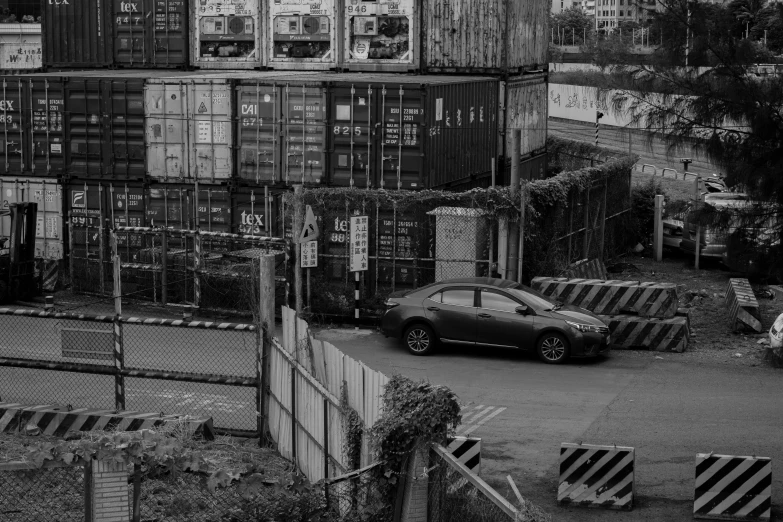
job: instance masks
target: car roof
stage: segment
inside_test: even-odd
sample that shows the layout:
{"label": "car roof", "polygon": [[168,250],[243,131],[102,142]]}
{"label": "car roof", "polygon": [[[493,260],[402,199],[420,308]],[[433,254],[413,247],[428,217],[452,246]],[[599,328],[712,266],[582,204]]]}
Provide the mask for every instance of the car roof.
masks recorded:
{"label": "car roof", "polygon": [[439,281],[435,284],[470,284],[492,286],[502,288],[515,288],[519,286],[517,282],[510,280],[496,278],[476,277],[471,278],[458,278]]}

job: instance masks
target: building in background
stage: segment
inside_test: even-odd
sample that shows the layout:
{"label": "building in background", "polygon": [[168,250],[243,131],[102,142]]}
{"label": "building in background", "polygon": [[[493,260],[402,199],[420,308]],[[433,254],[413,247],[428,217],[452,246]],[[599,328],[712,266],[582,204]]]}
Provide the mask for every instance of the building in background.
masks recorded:
{"label": "building in background", "polygon": [[556,14],[568,9],[573,6],[580,6],[583,0],[552,0],[551,14]]}
{"label": "building in background", "polygon": [[595,12],[596,30],[603,32],[612,32],[618,28],[624,22],[636,22],[642,24],[651,22],[654,14],[658,10],[663,9],[663,5],[655,0],[593,0],[595,4],[594,11]]}

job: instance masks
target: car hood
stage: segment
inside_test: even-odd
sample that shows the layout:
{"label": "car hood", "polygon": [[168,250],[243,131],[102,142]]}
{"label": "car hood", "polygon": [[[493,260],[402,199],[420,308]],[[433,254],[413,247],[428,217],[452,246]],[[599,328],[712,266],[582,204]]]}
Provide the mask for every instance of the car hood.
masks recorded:
{"label": "car hood", "polygon": [[607,326],[598,316],[587,310],[573,305],[568,305],[566,304],[556,311],[549,312],[553,318],[554,318],[598,326]]}

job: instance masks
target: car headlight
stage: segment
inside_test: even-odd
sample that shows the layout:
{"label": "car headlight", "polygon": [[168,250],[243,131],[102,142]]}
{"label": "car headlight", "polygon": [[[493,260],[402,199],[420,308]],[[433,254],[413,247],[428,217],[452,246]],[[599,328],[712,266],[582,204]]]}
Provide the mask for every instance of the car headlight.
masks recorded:
{"label": "car headlight", "polygon": [[582,324],[569,321],[566,321],[567,324],[573,328],[581,332],[597,332],[598,328],[594,325]]}

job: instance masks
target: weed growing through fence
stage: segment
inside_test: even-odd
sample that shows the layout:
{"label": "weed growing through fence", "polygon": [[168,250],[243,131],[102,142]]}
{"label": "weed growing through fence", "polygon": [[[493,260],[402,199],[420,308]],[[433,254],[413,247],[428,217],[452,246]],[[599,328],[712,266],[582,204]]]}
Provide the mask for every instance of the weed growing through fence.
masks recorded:
{"label": "weed growing through fence", "polygon": [[357,411],[350,406],[348,402],[347,383],[344,382],[341,388],[341,408],[344,413],[343,418],[343,427],[344,433],[343,450],[349,470],[355,470],[361,465],[361,457],[362,443],[365,427],[363,422]]}

